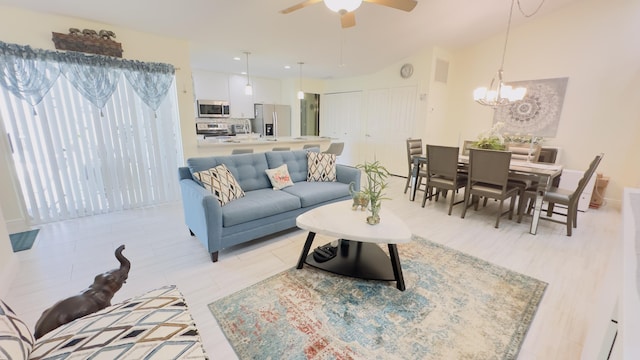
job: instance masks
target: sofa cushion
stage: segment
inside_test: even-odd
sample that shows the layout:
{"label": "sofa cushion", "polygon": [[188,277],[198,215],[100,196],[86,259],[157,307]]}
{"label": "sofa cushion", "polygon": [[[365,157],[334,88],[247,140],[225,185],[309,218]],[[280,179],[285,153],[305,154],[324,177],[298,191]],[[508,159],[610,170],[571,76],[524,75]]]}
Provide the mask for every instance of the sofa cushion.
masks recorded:
{"label": "sofa cushion", "polygon": [[224,164],[222,164],[205,171],[200,171],[193,174],[193,176],[203,184],[205,188],[215,194],[221,206],[223,206],[236,199],[243,197],[245,194],[243,190],[232,174]]}
{"label": "sofa cushion", "polygon": [[[307,156],[308,150],[295,150],[293,151],[276,151],[266,152],[266,157],[269,168],[276,168],[286,163],[287,164],[289,173],[293,182],[306,181],[307,177],[308,161]],[[315,150],[310,152],[317,152],[316,148]]]}
{"label": "sofa cushion", "polygon": [[17,317],[11,308],[0,300],[0,359],[28,359],[34,344],[34,338],[29,329],[22,320]]}
{"label": "sofa cushion", "polygon": [[281,191],[274,191],[270,188],[257,190],[246,192],[245,197],[232,202],[226,205],[223,209],[223,226],[228,227],[258,219],[300,208],[302,203],[299,198],[283,191],[287,189],[292,189],[298,185],[286,188]]}
{"label": "sofa cushion", "polygon": [[309,152],[307,155],[308,157],[308,168],[307,181],[325,181],[336,182],[336,154],[330,154]]}
{"label": "sofa cushion", "polygon": [[300,199],[301,205],[303,207],[313,206],[325,202],[341,198],[346,196],[350,196],[349,191],[349,186],[350,185],[338,182],[300,182],[295,184],[295,186],[286,188],[281,191],[294,195]]}
{"label": "sofa cushion", "polygon": [[269,169],[265,170],[273,187],[273,190],[279,190],[286,187],[294,185],[289,174],[287,165],[286,163],[274,169]]}
{"label": "sofa cushion", "polygon": [[216,157],[216,161],[220,164],[225,164],[237,180],[244,191],[250,191],[258,189],[263,189],[267,188],[271,189],[271,184],[265,172],[269,167],[264,153],[254,153],[252,154],[241,154],[226,156],[222,156]]}
{"label": "sofa cushion", "polygon": [[77,319],[46,334],[38,340],[31,355],[33,359],[88,359],[92,358],[117,359],[207,359],[200,337],[182,294],[173,286],[167,286],[128,300],[120,304],[113,305],[93,314]]}

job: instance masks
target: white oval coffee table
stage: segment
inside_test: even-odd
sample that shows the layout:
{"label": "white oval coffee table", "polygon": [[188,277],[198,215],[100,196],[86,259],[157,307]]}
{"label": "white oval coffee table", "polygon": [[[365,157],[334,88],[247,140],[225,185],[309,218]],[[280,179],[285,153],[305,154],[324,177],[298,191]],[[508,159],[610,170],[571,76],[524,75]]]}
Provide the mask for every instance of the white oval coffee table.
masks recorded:
{"label": "white oval coffee table", "polygon": [[[348,200],[322,206],[311,210],[297,217],[296,223],[299,228],[309,231],[308,235],[298,262],[297,269],[301,269],[305,263],[311,266],[337,274],[371,280],[396,281],[398,290],[405,291],[405,286],[396,244],[411,242],[411,232],[404,222],[394,214],[383,207],[380,213],[380,224],[372,225],[366,224],[366,218],[370,212],[351,209],[352,201]],[[316,234],[334,237],[340,240],[337,250],[337,255],[329,260],[322,262],[317,262],[309,252]],[[378,244],[387,244],[389,252],[388,256]]]}

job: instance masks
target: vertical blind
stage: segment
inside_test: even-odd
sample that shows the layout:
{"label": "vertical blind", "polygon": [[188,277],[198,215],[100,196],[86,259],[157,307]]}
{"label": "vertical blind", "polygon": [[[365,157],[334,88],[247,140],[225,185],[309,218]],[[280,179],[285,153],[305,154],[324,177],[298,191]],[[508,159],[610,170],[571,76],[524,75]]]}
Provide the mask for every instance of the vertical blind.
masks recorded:
{"label": "vertical blind", "polygon": [[[81,74],[83,92],[79,90],[78,79],[66,76],[52,76],[51,85],[38,101],[27,101],[33,97],[20,96],[24,86],[17,80],[11,80],[15,87],[0,86],[0,114],[11,145],[15,167],[31,221],[36,224],[157,204],[179,199],[179,190],[176,169],[182,161],[176,91],[173,73],[147,86],[135,80],[155,75],[142,68],[128,66],[126,70],[113,72],[113,66],[103,66],[98,62],[91,64],[93,71],[74,70],[75,74]],[[91,77],[105,68],[109,74],[110,95],[101,90],[98,103],[85,91],[100,80]],[[0,54],[0,63],[6,76],[8,71],[16,75],[20,70]],[[39,61],[56,62],[42,56]]]}

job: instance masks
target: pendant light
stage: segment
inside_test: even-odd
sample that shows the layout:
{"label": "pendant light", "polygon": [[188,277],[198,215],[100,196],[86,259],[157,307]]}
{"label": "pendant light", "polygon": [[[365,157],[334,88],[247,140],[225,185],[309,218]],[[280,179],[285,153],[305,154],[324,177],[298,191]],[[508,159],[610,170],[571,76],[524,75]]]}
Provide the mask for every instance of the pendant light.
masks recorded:
{"label": "pendant light", "polygon": [[249,56],[250,52],[244,52],[244,53],[246,56],[246,71],[247,83],[245,87],[245,94],[247,95],[251,95],[253,94],[253,90],[251,84],[250,85],[249,68]]}
{"label": "pendant light", "polygon": [[297,93],[297,98],[301,100],[304,99],[304,93],[302,90],[302,64],[303,66],[304,62],[298,62],[299,66],[299,90]]}
{"label": "pendant light", "polygon": [[500,67],[491,82],[489,88],[483,87],[476,88],[473,94],[475,101],[482,105],[496,107],[510,104],[523,99],[526,93],[526,88],[521,87],[515,89],[510,86],[504,84],[503,79],[503,68],[507,47],[514,4],[516,0],[512,0],[508,21],[505,39]]}

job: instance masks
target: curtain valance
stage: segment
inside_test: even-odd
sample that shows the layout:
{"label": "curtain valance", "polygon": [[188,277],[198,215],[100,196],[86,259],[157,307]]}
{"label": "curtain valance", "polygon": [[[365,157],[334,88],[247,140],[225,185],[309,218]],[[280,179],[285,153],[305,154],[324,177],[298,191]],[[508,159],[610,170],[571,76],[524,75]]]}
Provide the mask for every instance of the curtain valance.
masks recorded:
{"label": "curtain valance", "polygon": [[33,106],[37,105],[47,93],[62,73],[82,95],[98,108],[103,108],[115,90],[119,78],[122,74],[132,86],[140,98],[154,111],[158,109],[172,83],[175,69],[171,64],[144,62],[120,59],[99,55],[87,54],[75,52],[61,52],[38,49],[33,49],[28,46],[0,42],[0,84],[17,97],[23,99]]}

